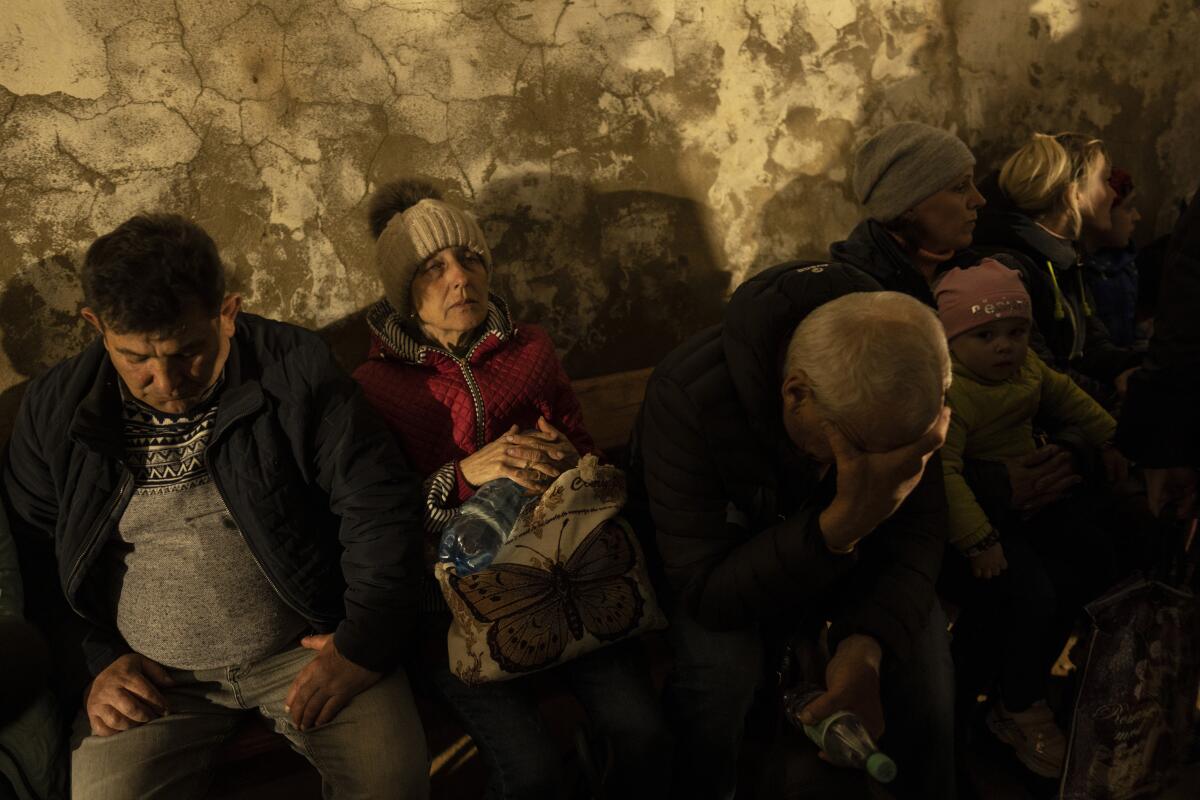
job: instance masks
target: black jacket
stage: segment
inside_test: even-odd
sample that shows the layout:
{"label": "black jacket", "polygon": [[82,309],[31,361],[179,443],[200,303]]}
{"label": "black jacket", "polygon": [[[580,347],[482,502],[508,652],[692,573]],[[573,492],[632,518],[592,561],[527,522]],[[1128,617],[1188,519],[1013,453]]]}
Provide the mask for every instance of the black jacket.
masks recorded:
{"label": "black jacket", "polygon": [[[1141,363],[1141,356],[1130,349],[1114,345],[1104,325],[1094,310],[1095,303],[1086,285],[1081,258],[1073,243],[1050,234],[1012,204],[998,187],[993,176],[980,185],[988,201],[981,209],[974,239],[974,249],[985,255],[1016,254],[1024,257],[1026,283],[1031,297],[1035,323],[1053,357],[1049,363],[1063,371],[1071,371],[1108,385],[1122,372]],[[1084,386],[1097,393],[1097,388]]]}
{"label": "black jacket", "polygon": [[[320,632],[335,631],[335,644],[345,657],[372,670],[385,671],[398,663],[405,633],[414,621],[421,525],[419,484],[391,438],[362,399],[357,385],[338,366],[320,337],[296,327],[243,313],[238,319],[206,457],[210,473],[261,568],[280,597]],[[71,608],[91,625],[85,648],[89,670],[95,675],[129,648],[118,635],[99,582],[90,571],[124,511],[132,491],[133,477],[124,465],[119,380],[100,339],[33,382],[25,396],[3,464],[2,487],[14,528],[29,536],[52,537],[61,587]]]}
{"label": "black jacket", "polygon": [[1150,467],[1200,466],[1200,200],[1199,193],[1180,219],[1172,236],[1165,261],[1160,298],[1155,317],[1154,333],[1144,367],[1131,376],[1116,438],[1124,454]]}
{"label": "black jacket", "polygon": [[[915,268],[901,247],[878,221],[867,219],[858,224],[847,239],[831,245],[830,254],[834,260],[854,266],[870,275],[886,290],[905,293],[936,309],[934,293],[922,274]],[[976,265],[987,256],[970,247],[954,253],[952,257],[938,267],[938,275],[956,267],[965,268]],[[997,253],[993,257],[1008,267],[1027,275],[1031,269],[1027,260],[1017,254]],[[1035,324],[1030,336],[1030,345],[1038,355],[1049,363],[1055,362]]]}
{"label": "black jacket", "polygon": [[856,631],[872,635],[899,658],[908,655],[912,638],[927,622],[946,535],[946,502],[939,458],[932,458],[920,484],[896,514],[848,555],[835,555],[825,547],[818,516],[833,498],[836,480],[833,470],[820,481],[815,464],[798,454],[783,429],[780,399],[780,358],[792,331],[811,309],[849,292],[878,290],[878,284],[851,266],[791,263],[769,269],[743,284],[732,297],[723,324],[698,334],[671,353],[652,375],[632,443],[631,476],[643,481],[666,578],[690,615],[712,630],[746,628],[774,620],[799,620],[824,607],[831,590],[846,599],[834,612],[834,641]]}

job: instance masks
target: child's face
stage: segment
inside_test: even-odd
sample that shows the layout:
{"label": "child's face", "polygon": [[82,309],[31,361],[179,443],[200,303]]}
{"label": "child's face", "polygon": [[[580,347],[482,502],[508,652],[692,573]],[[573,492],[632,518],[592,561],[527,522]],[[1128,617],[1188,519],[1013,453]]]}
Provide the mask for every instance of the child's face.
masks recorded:
{"label": "child's face", "polygon": [[989,322],[958,335],[949,342],[950,349],[958,360],[977,375],[991,381],[1003,381],[1015,375],[1024,361],[1027,353],[1030,322],[1023,318],[1006,318]]}

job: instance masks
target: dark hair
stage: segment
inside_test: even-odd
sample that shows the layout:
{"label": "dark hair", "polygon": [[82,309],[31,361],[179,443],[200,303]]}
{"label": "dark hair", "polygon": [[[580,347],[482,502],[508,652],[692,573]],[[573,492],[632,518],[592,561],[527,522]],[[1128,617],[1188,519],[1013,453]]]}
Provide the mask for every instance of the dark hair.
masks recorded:
{"label": "dark hair", "polygon": [[386,228],[393,216],[403,212],[423,199],[442,200],[441,193],[432,185],[423,181],[407,179],[400,179],[385,184],[378,188],[370,198],[368,217],[373,237],[378,239]]}
{"label": "dark hair", "polygon": [[225,292],[225,276],[215,243],[201,227],[175,214],[145,214],[135,216],[93,242],[85,256],[82,279],[85,302],[108,327],[120,332],[164,332],[176,330],[187,313],[196,306],[212,317],[219,315]]}

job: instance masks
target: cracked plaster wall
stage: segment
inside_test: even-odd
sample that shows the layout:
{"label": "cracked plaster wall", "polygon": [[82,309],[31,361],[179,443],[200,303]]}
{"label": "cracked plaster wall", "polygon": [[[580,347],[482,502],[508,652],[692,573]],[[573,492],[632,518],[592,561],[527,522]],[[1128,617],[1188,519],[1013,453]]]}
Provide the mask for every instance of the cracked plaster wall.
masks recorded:
{"label": "cracked plaster wall", "polygon": [[499,263],[498,285],[522,318],[546,324],[575,377],[649,365],[685,335],[716,319],[724,293],[756,268],[790,257],[819,256],[859,218],[848,187],[849,154],[860,138],[897,119],[914,118],[957,130],[990,167],[1032,130],[1079,129],[1101,135],[1142,186],[1143,238],[1166,228],[1174,202],[1200,178],[1200,154],[1194,144],[1200,110],[1197,0],[161,0],[6,0],[0,13],[0,337],[0,438],[7,433],[22,382],[76,349],[89,337],[77,318],[77,268],[87,243],[140,209],[173,209],[196,219],[214,235],[249,309],[312,327],[336,326],[379,295],[364,218],[365,197],[377,183],[399,176],[423,176],[478,211]]}

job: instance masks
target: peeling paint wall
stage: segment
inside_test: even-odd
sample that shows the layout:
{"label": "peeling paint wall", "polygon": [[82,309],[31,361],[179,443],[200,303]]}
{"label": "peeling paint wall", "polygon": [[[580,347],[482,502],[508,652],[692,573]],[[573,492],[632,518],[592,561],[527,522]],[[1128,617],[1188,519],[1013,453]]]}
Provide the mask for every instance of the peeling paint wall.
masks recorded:
{"label": "peeling paint wall", "polygon": [[849,187],[849,155],[858,141],[889,122],[911,118],[954,129],[992,166],[1032,130],[1078,129],[1101,135],[1139,182],[1144,238],[1167,227],[1174,202],[1199,181],[1200,19],[1195,0],[245,0],[5,0],[0,22],[0,383],[0,437],[7,433],[21,384],[88,340],[78,317],[77,267],[87,243],[140,209],[170,209],[197,219],[215,236],[249,309],[314,328],[350,318],[379,294],[364,217],[366,197],[376,184],[403,175],[428,179],[479,213],[499,264],[498,285],[521,317],[546,324],[575,377],[649,365],[688,333],[717,319],[723,295],[751,271],[788,257],[819,256],[859,218]]}

